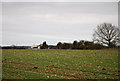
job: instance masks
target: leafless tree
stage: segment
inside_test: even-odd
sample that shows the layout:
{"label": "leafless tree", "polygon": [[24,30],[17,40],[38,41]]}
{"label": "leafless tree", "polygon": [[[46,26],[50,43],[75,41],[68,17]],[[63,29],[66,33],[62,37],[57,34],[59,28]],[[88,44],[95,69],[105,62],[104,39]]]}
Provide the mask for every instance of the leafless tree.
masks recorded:
{"label": "leafless tree", "polygon": [[95,31],[93,35],[93,41],[99,43],[103,45],[106,45],[110,47],[112,46],[116,46],[116,45],[120,44],[120,28],[119,28],[115,26],[110,23],[105,23],[98,25],[96,30]]}

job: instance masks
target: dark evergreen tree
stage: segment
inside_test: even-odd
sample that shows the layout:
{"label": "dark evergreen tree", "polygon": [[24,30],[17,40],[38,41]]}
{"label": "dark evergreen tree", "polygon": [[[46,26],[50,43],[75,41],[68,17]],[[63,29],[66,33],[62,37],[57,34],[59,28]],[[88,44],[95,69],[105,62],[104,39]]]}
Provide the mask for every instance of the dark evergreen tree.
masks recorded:
{"label": "dark evergreen tree", "polygon": [[62,47],[62,43],[60,42],[58,42],[57,47],[59,49],[63,48]]}
{"label": "dark evergreen tree", "polygon": [[44,41],[41,47],[41,49],[48,49],[48,45],[47,45],[46,41]]}

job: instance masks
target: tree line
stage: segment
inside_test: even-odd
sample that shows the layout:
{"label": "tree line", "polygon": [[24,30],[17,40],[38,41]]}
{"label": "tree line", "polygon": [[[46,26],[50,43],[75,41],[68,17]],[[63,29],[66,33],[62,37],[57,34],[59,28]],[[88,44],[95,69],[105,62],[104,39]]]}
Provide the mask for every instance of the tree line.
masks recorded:
{"label": "tree line", "polygon": [[87,41],[81,40],[82,41],[77,42],[79,41],[73,41],[73,43],[66,43],[58,42],[57,45],[48,45],[45,40],[43,43],[42,45],[41,43],[41,49],[98,49],[107,48],[107,47],[97,43],[95,43],[91,41]]}

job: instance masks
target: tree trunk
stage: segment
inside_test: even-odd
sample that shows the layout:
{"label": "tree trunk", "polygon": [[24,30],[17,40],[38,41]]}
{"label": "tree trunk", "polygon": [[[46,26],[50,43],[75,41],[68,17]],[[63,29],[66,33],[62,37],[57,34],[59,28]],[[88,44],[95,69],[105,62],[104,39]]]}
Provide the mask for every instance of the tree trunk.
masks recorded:
{"label": "tree trunk", "polygon": [[111,45],[111,42],[109,40],[108,42],[108,46],[110,49]]}

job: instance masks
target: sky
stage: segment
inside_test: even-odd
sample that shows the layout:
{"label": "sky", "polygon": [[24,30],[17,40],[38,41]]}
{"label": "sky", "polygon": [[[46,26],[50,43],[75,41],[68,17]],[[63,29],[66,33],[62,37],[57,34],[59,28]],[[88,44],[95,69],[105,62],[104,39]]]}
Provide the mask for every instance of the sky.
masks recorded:
{"label": "sky", "polygon": [[51,45],[52,44],[54,45],[58,43],[59,42],[66,42],[71,43],[75,40],[79,41],[80,40],[85,40],[92,41],[92,35],[97,26],[97,25],[101,24],[105,22],[107,23],[111,23],[116,26],[118,26],[118,3],[116,2],[3,2],[2,5],[2,45],[27,45],[40,44],[45,41],[47,41],[47,44]]}

